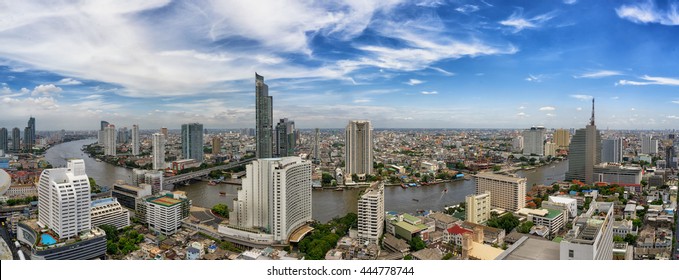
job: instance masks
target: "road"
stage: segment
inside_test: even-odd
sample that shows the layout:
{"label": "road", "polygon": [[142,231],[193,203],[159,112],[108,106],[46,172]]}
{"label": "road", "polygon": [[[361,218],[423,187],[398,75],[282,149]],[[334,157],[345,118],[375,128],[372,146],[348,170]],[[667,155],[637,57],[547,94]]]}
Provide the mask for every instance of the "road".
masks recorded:
{"label": "road", "polygon": [[6,219],[2,218],[0,221],[5,224],[5,226],[0,227],[0,234],[7,244],[12,253],[12,255],[13,259],[18,260],[17,249],[14,245],[14,243],[11,237],[10,237],[6,227]]}
{"label": "road", "polygon": [[677,218],[677,220],[675,222],[675,236],[676,243],[674,247],[673,255],[675,260],[679,260],[679,214],[676,214],[677,209],[675,209],[675,215]]}

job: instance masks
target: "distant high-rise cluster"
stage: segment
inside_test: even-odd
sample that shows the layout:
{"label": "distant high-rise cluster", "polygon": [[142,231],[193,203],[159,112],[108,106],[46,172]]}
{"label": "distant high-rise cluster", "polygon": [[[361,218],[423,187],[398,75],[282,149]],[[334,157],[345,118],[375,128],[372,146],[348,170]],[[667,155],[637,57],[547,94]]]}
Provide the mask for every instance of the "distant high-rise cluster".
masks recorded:
{"label": "distant high-rise cluster", "polygon": [[357,174],[358,176],[372,174],[373,166],[373,156],[372,129],[370,121],[364,120],[352,120],[347,126],[345,132],[345,158],[346,174],[348,175]]}
{"label": "distant high-rise cluster", "polygon": [[641,154],[652,155],[654,155],[658,153],[658,143],[659,143],[657,139],[653,139],[653,135],[644,135],[640,138],[642,139],[641,144]]}
{"label": "distant high-rise cluster", "polygon": [[594,98],[592,101],[592,115],[589,123],[585,128],[577,130],[571,141],[569,149],[569,168],[565,178],[567,181],[578,180],[587,184],[591,184],[595,182],[594,170],[594,166],[601,162],[602,151],[601,150],[601,134],[596,128],[595,122],[594,105]]}
{"label": "distant high-rise cluster", "polygon": [[268,93],[268,85],[264,83],[264,77],[255,73],[256,81],[256,158],[270,158],[274,155],[273,146],[273,107],[272,98]]}
{"label": "distant high-rise cluster", "polygon": [[316,161],[320,161],[320,150],[319,152],[320,146],[320,135],[319,128],[316,128],[315,131],[314,146],[314,150],[313,159]]}
{"label": "distant high-rise cluster", "polygon": [[20,152],[21,150],[20,130],[18,127],[14,127],[12,131],[12,150],[15,152]]}
{"label": "distant high-rise cluster", "polygon": [[185,159],[193,159],[199,162],[203,162],[203,125],[199,123],[192,123],[188,124],[183,124],[181,130],[182,152]]}

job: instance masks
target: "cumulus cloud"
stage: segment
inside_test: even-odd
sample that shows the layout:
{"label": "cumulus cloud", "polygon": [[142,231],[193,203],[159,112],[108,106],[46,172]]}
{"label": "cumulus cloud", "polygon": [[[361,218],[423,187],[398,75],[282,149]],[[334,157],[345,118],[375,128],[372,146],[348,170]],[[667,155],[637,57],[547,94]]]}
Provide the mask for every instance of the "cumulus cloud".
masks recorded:
{"label": "cumulus cloud", "polygon": [[417,79],[409,79],[409,81],[404,84],[407,84],[412,86],[424,83],[425,82]]}
{"label": "cumulus cloud", "polygon": [[582,107],[577,107],[576,110],[578,111],[582,111]]}
{"label": "cumulus cloud", "polygon": [[675,78],[661,77],[654,77],[646,75],[639,78],[645,81],[639,81],[621,80],[615,84],[618,85],[632,85],[636,86],[651,85],[660,85],[679,86],[679,79]]}
{"label": "cumulus cloud", "polygon": [[577,0],[565,0],[563,1],[565,4],[572,5],[577,3]]}
{"label": "cumulus cloud", "polygon": [[540,111],[552,111],[556,110],[556,108],[552,106],[547,106],[539,108]]}
{"label": "cumulus cloud", "polygon": [[581,100],[586,101],[588,101],[592,99],[594,97],[590,95],[576,94],[574,95],[570,95],[570,97]]}
{"label": "cumulus cloud", "polygon": [[629,21],[640,24],[655,23],[672,26],[679,25],[679,5],[676,3],[671,3],[666,10],[659,9],[651,0],[647,2],[637,3],[629,5],[623,5],[616,9],[617,14],[620,18],[629,20]]}
{"label": "cumulus cloud", "polygon": [[49,95],[62,92],[63,91],[60,87],[56,86],[53,84],[43,84],[45,85],[40,85],[35,87],[33,91],[31,93],[32,96],[45,95]]}
{"label": "cumulus cloud", "polygon": [[525,18],[523,15],[522,10],[518,10],[513,13],[510,17],[504,20],[499,22],[502,25],[507,26],[513,28],[513,33],[517,33],[525,29],[534,29],[542,27],[543,24],[553,18],[554,18],[555,14],[554,12],[545,13],[531,18]]}
{"label": "cumulus cloud", "polygon": [[436,91],[421,91],[421,94],[426,95],[435,95],[439,93]]}
{"label": "cumulus cloud", "polygon": [[72,78],[64,78],[62,79],[55,84],[60,85],[78,85],[82,84],[82,82],[74,79]]}
{"label": "cumulus cloud", "polygon": [[520,112],[516,114],[517,117],[522,118],[529,117],[529,115],[524,112]]}
{"label": "cumulus cloud", "polygon": [[593,71],[584,73],[579,75],[575,75],[574,78],[600,78],[614,76],[622,75],[622,73],[618,71],[608,70],[600,70],[596,71]]}

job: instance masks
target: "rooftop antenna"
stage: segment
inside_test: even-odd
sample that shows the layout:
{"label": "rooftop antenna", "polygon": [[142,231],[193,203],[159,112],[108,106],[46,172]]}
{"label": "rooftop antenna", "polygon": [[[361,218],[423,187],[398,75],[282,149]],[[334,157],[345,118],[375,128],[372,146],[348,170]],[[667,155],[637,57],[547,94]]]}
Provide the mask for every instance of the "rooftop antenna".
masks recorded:
{"label": "rooftop antenna", "polygon": [[590,121],[590,125],[594,126],[595,124],[595,111],[594,104],[595,100],[593,97],[592,102],[592,115]]}

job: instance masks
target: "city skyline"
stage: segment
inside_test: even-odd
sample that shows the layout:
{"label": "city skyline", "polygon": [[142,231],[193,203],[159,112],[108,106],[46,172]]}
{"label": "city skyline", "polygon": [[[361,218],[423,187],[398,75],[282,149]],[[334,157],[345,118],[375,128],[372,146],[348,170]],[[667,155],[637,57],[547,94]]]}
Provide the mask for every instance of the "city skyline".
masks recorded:
{"label": "city skyline", "polygon": [[[29,114],[40,120],[37,130],[95,129],[95,124],[79,120],[104,119],[117,124],[138,124],[142,127],[178,127],[183,123],[200,122],[211,128],[254,127],[255,101],[251,77],[255,71],[267,77],[271,95],[276,99],[273,120],[285,117],[295,120],[299,128],[338,128],[351,119],[370,119],[376,128],[523,128],[539,125],[556,128],[576,128],[586,124],[588,101],[593,97],[599,99],[597,113],[601,129],[665,129],[679,126],[679,98],[676,94],[679,53],[673,51],[679,1],[615,2],[554,1],[529,3],[501,1],[398,1],[363,3],[301,3],[290,1],[214,4],[158,0],[144,3],[54,4],[8,3],[0,13],[0,61],[0,105],[5,111],[0,127],[22,127]],[[257,9],[268,21],[247,16],[249,9]],[[289,11],[292,16],[278,15],[282,7]]]}

